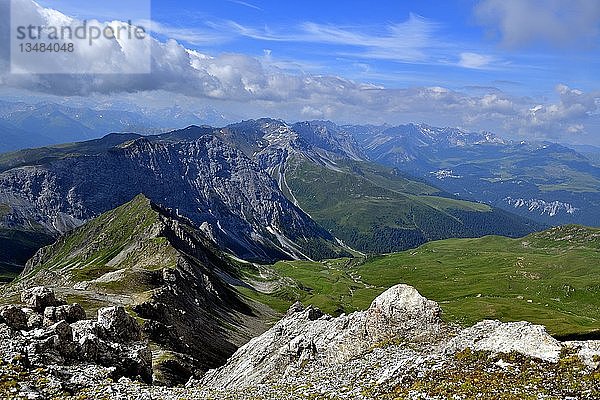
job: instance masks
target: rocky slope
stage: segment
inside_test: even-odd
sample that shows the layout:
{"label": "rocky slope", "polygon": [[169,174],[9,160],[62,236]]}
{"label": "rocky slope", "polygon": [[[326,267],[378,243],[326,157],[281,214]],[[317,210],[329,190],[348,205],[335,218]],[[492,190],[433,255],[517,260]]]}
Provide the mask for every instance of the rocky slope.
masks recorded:
{"label": "rocky slope", "polygon": [[102,213],[128,201],[139,193],[143,193],[155,202],[175,210],[188,218],[220,247],[240,257],[265,261],[284,258],[312,258],[329,257],[343,254],[329,233],[321,228],[282,194],[273,180],[244,154],[211,135],[198,135],[197,130],[193,129],[194,140],[171,142],[165,138],[152,141],[142,138],[128,141],[114,147],[68,155],[40,165],[39,161],[4,171],[0,175],[0,203],[6,206],[0,217],[0,227],[19,229],[31,228],[55,234],[63,233]]}
{"label": "rocky slope", "polygon": [[[295,304],[284,318],[269,330],[239,349],[223,367],[209,371],[203,378],[190,380],[185,387],[173,388],[149,386],[124,375],[116,381],[109,378],[111,369],[97,363],[80,360],[70,367],[54,361],[38,369],[25,365],[20,357],[7,358],[0,366],[0,394],[12,396],[81,398],[194,399],[308,399],[322,398],[345,399],[468,399],[472,398],[493,399],[596,399],[600,393],[600,342],[559,342],[548,335],[543,327],[524,322],[510,323],[484,321],[466,329],[446,325],[441,318],[439,305],[421,296],[413,287],[398,284],[380,295],[367,310],[334,318],[314,308]],[[8,317],[0,326],[5,346],[23,349],[20,338],[30,333],[15,331],[14,318]],[[123,323],[107,323],[106,318],[122,314],[113,309],[101,311],[95,326],[109,326],[109,332],[131,332],[115,328]],[[9,312],[18,314],[20,309],[12,307]]]}
{"label": "rocky slope", "polygon": [[20,277],[8,287],[2,288],[4,301],[16,300],[19,291],[37,285],[50,286],[60,295],[83,304],[89,313],[106,306],[124,306],[142,321],[143,335],[150,340],[153,352],[155,382],[165,384],[182,383],[195,373],[220,365],[241,345],[266,328],[266,322],[274,316],[268,308],[243,298],[228,283],[236,283],[235,269],[210,240],[191,226],[189,222],[153,204],[140,194],[130,202],[106,213],[63,236],[53,245],[43,248],[29,262]]}
{"label": "rocky slope", "polygon": [[317,163],[333,165],[336,159],[366,160],[366,156],[361,150],[353,137],[337,125],[326,121],[308,121],[291,124],[278,120],[264,118],[256,120],[250,120],[230,125],[217,131],[216,134],[222,137],[229,143],[245,152],[249,156],[255,158],[264,169],[272,169],[281,163],[285,164],[287,157],[294,156],[302,156]]}
{"label": "rocky slope", "polygon": [[239,349],[223,367],[209,372],[198,382],[191,382],[188,386],[215,390],[230,389],[244,399],[249,391],[258,397],[273,398],[283,392],[298,398],[425,398],[432,399],[452,397],[457,398],[498,398],[510,394],[516,398],[547,398],[551,396],[581,398],[593,398],[600,393],[600,377],[598,373],[600,342],[559,342],[547,334],[544,327],[523,322],[507,323],[486,320],[464,330],[442,322],[439,305],[422,297],[413,287],[397,284],[374,300],[368,310],[333,318],[311,307],[293,306],[285,317],[267,332]]}
{"label": "rocky slope", "polygon": [[[152,353],[147,341],[142,339],[141,328],[133,317],[128,314],[123,307],[106,307],[98,310],[96,319],[86,319],[86,313],[80,304],[67,304],[57,299],[52,291],[44,287],[34,287],[22,292],[20,301],[26,306],[9,305],[0,307],[0,350],[2,365],[8,362],[17,370],[77,365],[92,365],[104,372],[104,376],[116,379],[125,376],[147,383],[152,383]],[[60,389],[63,393],[77,390],[77,384],[64,382],[78,373],[75,369],[70,371],[66,368],[61,370],[62,383]],[[1,392],[6,390],[11,381],[3,375]],[[10,398],[14,395],[12,382],[4,398]]]}

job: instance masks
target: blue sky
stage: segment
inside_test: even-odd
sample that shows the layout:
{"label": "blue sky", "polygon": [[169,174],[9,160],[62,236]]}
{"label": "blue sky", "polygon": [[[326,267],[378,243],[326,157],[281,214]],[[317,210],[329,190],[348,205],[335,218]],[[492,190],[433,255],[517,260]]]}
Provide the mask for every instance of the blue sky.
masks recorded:
{"label": "blue sky", "polygon": [[[308,72],[333,74],[392,87],[419,85],[438,85],[456,89],[472,86],[491,86],[533,96],[555,96],[554,86],[559,82],[585,90],[596,89],[600,70],[600,54],[597,46],[577,45],[581,38],[577,35],[563,43],[542,37],[529,43],[504,46],[497,32],[493,32],[478,17],[476,1],[351,1],[347,2],[327,1],[284,2],[278,1],[222,1],[208,2],[187,1],[181,2],[153,1],[152,8],[154,21],[197,34],[197,43],[187,42],[188,46],[202,51],[243,53],[259,57],[270,51],[272,59],[284,66]],[[410,31],[411,20],[413,32],[424,36],[419,40],[402,35]],[[373,39],[373,47],[366,46],[367,36]],[[400,26],[401,32],[395,36],[393,30]],[[460,57],[471,52],[470,65],[468,56]]]}
{"label": "blue sky", "polygon": [[[131,99],[136,92],[140,101],[152,103],[152,93],[171,92],[179,105],[193,109],[195,105],[210,106],[234,119],[267,115],[288,119],[328,118],[341,122],[404,122],[415,121],[497,131],[506,135],[556,139],[589,143],[598,141],[600,97],[599,73],[600,5],[596,0],[548,0],[362,1],[305,1],[301,2],[220,0],[210,2],[153,0],[151,4],[151,29],[159,47],[156,65],[171,63],[175,49],[169,47],[172,40],[189,54],[194,71],[179,74],[195,81],[194,86],[176,81],[173,65],[156,73],[151,83],[122,84],[123,99]],[[87,3],[84,10],[78,0],[39,0],[39,4],[78,18],[95,18],[102,20],[137,18],[135,10],[127,9],[129,0]],[[83,96],[101,98],[109,93],[114,97],[119,91],[111,81],[110,90],[88,85]],[[62,89],[53,94],[82,97],[81,91],[72,93]],[[39,91],[49,93],[48,87],[59,84],[45,84]],[[28,83],[27,90],[37,90]]]}

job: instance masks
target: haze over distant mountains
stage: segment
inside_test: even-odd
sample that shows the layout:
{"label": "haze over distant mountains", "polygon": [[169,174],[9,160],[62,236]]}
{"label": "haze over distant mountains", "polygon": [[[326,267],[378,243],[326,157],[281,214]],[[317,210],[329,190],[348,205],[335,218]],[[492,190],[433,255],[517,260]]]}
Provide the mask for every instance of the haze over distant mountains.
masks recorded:
{"label": "haze over distant mountains", "polygon": [[209,124],[220,125],[225,123],[225,117],[209,107],[201,108],[196,112],[189,112],[178,106],[155,110],[138,109],[134,110],[123,110],[116,107],[110,107],[101,109],[78,106],[63,105],[47,102],[32,104],[21,102],[9,102],[0,100],[0,153],[28,148],[93,139],[101,137],[108,133],[120,132],[157,133],[196,124]]}

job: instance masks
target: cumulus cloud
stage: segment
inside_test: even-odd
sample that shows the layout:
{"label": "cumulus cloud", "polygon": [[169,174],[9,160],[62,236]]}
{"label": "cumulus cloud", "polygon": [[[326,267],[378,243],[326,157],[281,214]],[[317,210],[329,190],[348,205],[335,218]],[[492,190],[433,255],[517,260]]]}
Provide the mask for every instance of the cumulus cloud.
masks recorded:
{"label": "cumulus cloud", "polygon": [[499,36],[503,45],[514,48],[531,45],[537,45],[541,44],[562,47],[576,47],[592,45],[596,45],[600,34],[600,2],[593,0],[482,0],[475,8],[475,15],[478,21],[492,33]]}
{"label": "cumulus cloud", "polygon": [[600,99],[600,92],[590,93],[585,93],[580,90],[570,88],[563,84],[559,84],[556,88],[559,98],[559,102],[552,104],[538,104],[530,108],[522,117],[520,130],[524,133],[534,133],[541,136],[552,137],[560,137],[562,133],[579,134],[586,132],[584,124],[596,116],[600,108],[598,100]]}
{"label": "cumulus cloud", "polygon": [[[107,40],[93,46],[76,46],[82,50],[65,56],[56,62],[66,62],[72,70],[88,70],[93,63],[93,70],[112,73],[91,75],[77,74],[7,74],[7,60],[5,56],[2,80],[5,85],[61,95],[84,95],[95,93],[131,92],[153,90],[166,90],[190,96],[226,100],[246,101],[251,99],[256,100],[281,101],[292,98],[309,98],[328,94],[353,99],[360,90],[370,86],[331,76],[304,76],[288,74],[262,63],[258,59],[239,54],[225,54],[214,57],[189,50],[173,39],[162,42],[150,37],[145,45],[151,46],[151,74],[130,74],[143,60],[138,57],[142,55],[131,43]],[[56,11],[43,8],[30,0],[19,0],[23,19],[37,25],[60,26],[68,17]],[[6,40],[0,43],[2,54],[6,55],[10,42]],[[36,65],[22,65],[23,73]],[[90,24],[103,25],[96,21],[89,21]],[[111,25],[118,25],[119,21],[112,21]]]}
{"label": "cumulus cloud", "polygon": [[[136,63],[134,49],[126,49],[118,41],[97,49],[97,53],[85,55],[85,59],[74,58],[70,61],[77,65],[93,62],[123,73],[87,75],[25,74],[15,75],[7,74],[7,58],[0,55],[0,84],[5,88],[17,88],[61,96],[87,96],[118,101],[149,102],[186,103],[192,108],[196,104],[212,104],[215,108],[226,107],[227,111],[242,118],[252,118],[266,116],[291,120],[322,118],[351,123],[400,123],[412,121],[489,130],[507,134],[535,136],[541,138],[559,138],[571,135],[590,135],[590,126],[598,126],[600,103],[600,92],[587,93],[564,85],[556,86],[557,100],[553,102],[540,102],[524,97],[510,96],[496,88],[483,88],[475,93],[467,93],[439,86],[390,89],[354,81],[335,76],[291,73],[273,66],[271,53],[260,59],[238,54],[225,54],[214,56],[187,49],[175,40],[162,41],[151,39],[152,72],[148,74],[128,74],[129,63]],[[495,60],[487,56],[473,53],[463,53],[460,61],[471,68],[482,68]],[[29,0],[22,0],[29,4],[32,12],[37,12],[40,18],[67,18],[57,13],[44,11]],[[346,33],[330,32],[332,41],[342,37]],[[0,46],[1,55],[6,53],[6,39]],[[358,36],[352,40],[367,41],[366,37]]]}

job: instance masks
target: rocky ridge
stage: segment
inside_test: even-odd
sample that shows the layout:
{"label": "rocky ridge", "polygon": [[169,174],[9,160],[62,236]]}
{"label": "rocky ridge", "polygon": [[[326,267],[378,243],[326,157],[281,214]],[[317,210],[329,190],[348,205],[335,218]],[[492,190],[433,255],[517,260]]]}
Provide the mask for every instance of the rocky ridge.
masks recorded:
{"label": "rocky ridge", "polygon": [[[193,375],[221,365],[240,346],[267,328],[265,321],[273,318],[273,312],[265,306],[242,297],[228,284],[236,281],[234,268],[227,257],[214,247],[213,243],[187,221],[154,204],[142,194],[131,201],[92,220],[62,237],[54,244],[39,251],[16,281],[5,287],[0,296],[1,301],[15,301],[17,292],[40,284],[51,287],[61,296],[82,303],[90,313],[108,306],[125,307],[140,320],[144,336],[149,340],[153,352],[153,372],[157,384],[171,385],[184,383]],[[70,319],[74,311],[60,306],[39,310],[49,317]]]}
{"label": "rocky ridge", "polygon": [[[600,342],[559,342],[548,335],[543,327],[524,322],[512,323],[485,321],[465,329],[443,323],[438,304],[422,297],[413,287],[398,284],[378,297],[367,310],[335,318],[324,314],[315,308],[294,304],[283,318],[269,330],[239,349],[223,367],[209,371],[203,378],[190,380],[185,387],[169,388],[152,386],[124,377],[114,381],[89,366],[81,371],[90,382],[76,390],[77,398],[91,398],[103,394],[109,398],[152,399],[312,399],[319,398],[342,399],[442,399],[495,398],[520,399],[594,399],[600,395]],[[60,380],[46,379],[47,387],[36,386],[35,379],[69,367],[52,366],[43,370],[22,372],[24,380],[12,386],[15,394],[36,391],[43,394],[56,388]]]}
{"label": "rocky ridge", "polygon": [[367,160],[367,158],[352,135],[337,125],[328,121],[308,121],[289,124],[280,120],[264,118],[263,119],[243,121],[239,123],[230,125],[215,132],[218,136],[235,147],[241,149],[245,154],[254,159],[264,170],[271,170],[281,164],[285,164],[287,157],[295,156],[305,158],[322,165],[335,165],[335,159]]}

